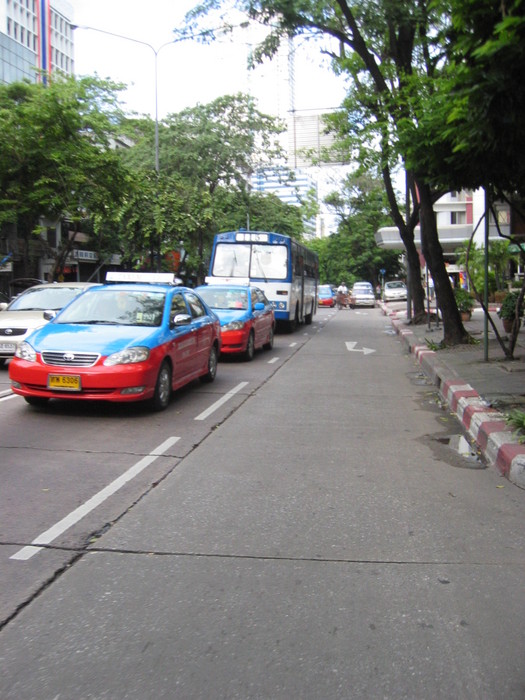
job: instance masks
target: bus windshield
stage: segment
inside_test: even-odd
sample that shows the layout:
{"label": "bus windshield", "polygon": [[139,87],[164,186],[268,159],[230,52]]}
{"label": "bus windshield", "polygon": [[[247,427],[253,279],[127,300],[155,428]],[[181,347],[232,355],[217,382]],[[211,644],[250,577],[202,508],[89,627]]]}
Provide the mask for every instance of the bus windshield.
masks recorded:
{"label": "bus windshield", "polygon": [[256,243],[238,243],[234,244],[218,243],[216,247],[212,273],[215,276],[273,279],[283,280],[287,278],[287,248],[283,245],[275,245]]}

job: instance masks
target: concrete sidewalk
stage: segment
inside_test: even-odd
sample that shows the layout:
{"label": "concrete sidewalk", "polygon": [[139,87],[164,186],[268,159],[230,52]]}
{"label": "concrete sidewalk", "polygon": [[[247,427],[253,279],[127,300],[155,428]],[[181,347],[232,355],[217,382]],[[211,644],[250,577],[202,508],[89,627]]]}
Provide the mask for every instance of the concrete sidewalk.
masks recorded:
{"label": "concrete sidewalk", "polygon": [[[485,357],[484,328],[483,311],[479,308],[475,309],[471,320],[465,323],[465,328],[474,338],[479,339],[479,344],[440,350],[433,349],[443,339],[443,326],[434,322],[417,325],[407,323],[406,303],[380,303],[380,308],[391,320],[393,327],[400,337],[403,347],[414,356],[424,372],[438,388],[442,399],[457,417],[482,454],[488,464],[497,468],[501,474],[520,487],[525,489],[525,444],[520,444],[515,434],[505,421],[506,415],[513,408],[522,408],[525,412],[525,337],[522,330],[515,351],[515,361],[507,361],[499,344],[489,324],[487,360]],[[493,317],[501,324],[494,312]]]}

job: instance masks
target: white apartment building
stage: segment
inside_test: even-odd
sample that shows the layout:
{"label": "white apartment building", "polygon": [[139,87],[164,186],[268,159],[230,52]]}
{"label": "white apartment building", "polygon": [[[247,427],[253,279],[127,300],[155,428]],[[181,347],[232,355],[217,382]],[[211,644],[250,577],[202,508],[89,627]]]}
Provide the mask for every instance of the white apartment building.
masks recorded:
{"label": "white apartment building", "polygon": [[[485,228],[482,220],[485,208],[485,198],[483,189],[473,192],[465,191],[448,193],[434,204],[434,208],[438,229],[439,238],[445,259],[451,262],[455,261],[455,251],[470,238],[475,228],[474,241],[478,246],[484,246]],[[376,243],[381,247],[389,249],[404,250],[404,246],[397,227],[381,227],[375,234]],[[500,231],[504,234],[510,235],[512,230],[511,215],[508,205],[501,203],[495,206]],[[491,215],[489,226],[489,241],[500,239],[498,229]],[[417,249],[421,249],[420,226],[415,228],[415,241]]]}

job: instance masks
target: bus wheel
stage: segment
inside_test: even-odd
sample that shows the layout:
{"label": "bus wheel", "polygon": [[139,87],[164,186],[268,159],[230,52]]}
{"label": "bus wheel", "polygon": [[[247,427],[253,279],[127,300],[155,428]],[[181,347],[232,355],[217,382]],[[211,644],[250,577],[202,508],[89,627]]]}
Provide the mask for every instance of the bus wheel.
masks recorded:
{"label": "bus wheel", "polygon": [[251,331],[248,339],[246,348],[243,357],[245,361],[249,361],[253,360],[255,352],[255,346],[254,335],[253,331]]}
{"label": "bus wheel", "polygon": [[305,316],[304,321],[305,325],[309,325],[312,323],[313,315],[313,303],[311,307],[310,306],[310,311],[307,315],[306,313]]}
{"label": "bus wheel", "polygon": [[288,322],[288,329],[290,333],[292,333],[296,331],[299,325],[299,322],[298,307],[296,307],[295,312],[294,318]]}

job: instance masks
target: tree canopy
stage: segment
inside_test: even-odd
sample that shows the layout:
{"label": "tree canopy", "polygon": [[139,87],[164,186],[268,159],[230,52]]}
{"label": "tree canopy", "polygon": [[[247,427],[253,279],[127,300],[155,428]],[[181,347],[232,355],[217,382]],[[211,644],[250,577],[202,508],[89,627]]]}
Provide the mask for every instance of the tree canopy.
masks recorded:
{"label": "tree canopy", "polygon": [[520,0],[506,0],[498,4],[487,0],[452,0],[438,3],[446,20],[441,30],[443,52],[440,57],[445,67],[426,88],[418,92],[420,121],[419,129],[406,121],[402,138],[408,164],[413,170],[423,171],[440,188],[449,190],[491,188],[496,194],[513,193],[525,196],[525,165],[522,157],[525,147],[525,85],[522,78],[525,71],[525,7]]}
{"label": "tree canopy", "polygon": [[[351,78],[349,95],[339,129],[351,147],[357,149],[362,162],[375,150],[380,153],[380,165],[393,219],[406,246],[412,295],[416,316],[424,317],[424,300],[413,230],[419,218],[423,254],[432,275],[444,323],[444,342],[450,344],[470,341],[462,324],[447,274],[433,209],[434,202],[448,190],[485,184],[493,166],[493,176],[499,168],[498,148],[509,154],[514,139],[501,128],[510,119],[513,136],[518,122],[514,117],[523,114],[521,99],[508,98],[513,86],[521,82],[523,42],[522,4],[521,0],[509,0],[496,4],[483,0],[366,0],[236,0],[234,6],[268,27],[268,33],[255,52],[256,58],[272,57],[283,38],[315,35],[337,40],[339,48],[331,51],[335,69]],[[400,160],[405,164],[413,209],[405,212],[396,200],[390,169]],[[226,6],[224,0],[206,0],[188,13],[185,31],[194,31],[210,13]],[[519,177],[510,176],[503,164],[500,181],[516,190]],[[487,142],[489,160],[480,169],[474,163],[481,160]],[[516,144],[524,139],[522,129]],[[356,139],[358,132],[362,139],[360,145]],[[373,147],[364,150],[363,143]]]}
{"label": "tree canopy", "polygon": [[90,216],[110,217],[122,200],[127,187],[128,173],[116,151],[110,146],[116,136],[122,115],[116,97],[119,87],[114,84],[89,78],[78,80],[58,77],[45,84],[16,83],[0,86],[0,127],[3,137],[0,142],[0,224],[15,224],[20,237],[28,241],[33,233],[38,232],[39,222],[43,216],[51,221],[66,219],[74,225]]}
{"label": "tree canopy", "polygon": [[[144,197],[138,192],[132,207],[121,221],[126,226],[138,221],[135,209],[139,205],[149,246],[148,259],[157,254],[153,236],[160,236],[162,254],[181,247],[185,250],[185,274],[193,280],[202,280],[213,236],[220,230],[262,226],[300,237],[303,230],[302,212],[300,208],[284,204],[275,197],[260,195],[251,191],[250,178],[255,169],[281,165],[284,156],[278,139],[284,128],[280,121],[259,111],[253,98],[247,95],[224,95],[206,105],[198,105],[170,115],[159,124],[159,172],[157,177],[151,175],[159,193],[157,198]],[[128,129],[136,144],[122,154],[125,162],[137,172],[152,172],[153,131],[148,121],[129,120]],[[140,245],[140,236],[133,226],[127,234]],[[177,207],[174,198],[174,191],[180,191]]]}

